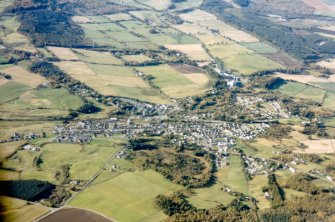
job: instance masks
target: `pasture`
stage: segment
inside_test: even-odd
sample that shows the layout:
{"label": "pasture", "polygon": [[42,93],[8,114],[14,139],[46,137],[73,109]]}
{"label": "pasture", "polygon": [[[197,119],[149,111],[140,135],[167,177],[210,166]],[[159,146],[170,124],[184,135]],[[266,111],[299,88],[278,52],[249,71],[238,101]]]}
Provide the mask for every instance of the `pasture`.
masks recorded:
{"label": "pasture", "polygon": [[230,44],[226,45],[212,45],[208,46],[208,48],[213,57],[216,57],[222,61],[223,61],[226,66],[231,69],[237,71],[242,74],[249,75],[260,71],[269,70],[280,69],[284,69],[285,67],[259,54],[255,54],[254,52],[250,50],[245,47],[238,44]]}
{"label": "pasture", "polygon": [[308,99],[322,103],[323,99],[325,95],[326,91],[320,88],[296,82],[287,82],[287,83],[283,85],[278,89],[275,91],[279,91],[289,96],[296,97],[304,99]]}
{"label": "pasture", "polygon": [[11,75],[12,79],[7,81],[7,82],[11,82],[13,81],[17,83],[26,85],[30,87],[35,88],[40,85],[48,82],[45,78],[37,74],[29,72],[24,68],[20,66],[14,66],[2,70],[1,72]]}
{"label": "pasture", "polygon": [[157,10],[164,10],[168,8],[171,4],[171,1],[169,0],[162,0],[158,1],[154,0],[142,0],[141,3],[142,4],[153,8]]}
{"label": "pasture", "polygon": [[57,57],[61,60],[79,60],[79,59],[73,51],[69,48],[57,47],[53,47],[49,46],[48,48],[47,46],[47,50],[49,50],[53,55]]}
{"label": "pasture", "polygon": [[317,65],[322,66],[320,67],[324,67],[330,69],[334,71],[335,69],[335,59],[326,59],[328,60],[324,60],[317,63]]}
{"label": "pasture", "polygon": [[306,145],[308,148],[302,150],[296,151],[294,152],[299,153],[318,154],[328,154],[335,153],[335,140],[333,139],[317,139],[315,140],[310,140],[302,141],[302,143]]}
{"label": "pasture", "polygon": [[132,17],[128,14],[124,13],[117,13],[119,14],[104,15],[104,17],[106,17],[109,21],[114,22],[118,21],[131,20]]}
{"label": "pasture", "polygon": [[262,188],[268,186],[268,179],[266,175],[255,175],[249,182],[250,191],[250,195],[252,195],[258,201],[257,205],[262,211],[262,209],[271,208],[271,201],[267,200],[265,197],[263,191],[262,193]]}
{"label": "pasture", "polygon": [[261,54],[270,53],[274,53],[278,52],[277,49],[274,48],[268,44],[263,42],[250,42],[248,43],[243,43],[243,45],[252,50],[256,52]]}
{"label": "pasture", "polygon": [[111,173],[106,171],[98,177],[99,182],[88,187],[74,199],[70,203],[71,206],[84,208],[96,211],[120,222],[151,221],[157,221],[165,219],[166,216],[154,205],[154,199],[159,194],[168,195],[180,190],[184,189],[182,186],[174,184],[155,171],[151,170],[142,171],[138,170],[132,172],[125,172],[116,176],[110,175]]}
{"label": "pasture", "polygon": [[0,200],[2,208],[0,213],[1,221],[6,222],[22,222],[33,221],[39,217],[45,214],[50,210],[46,207],[39,204],[30,204],[26,201],[14,198],[7,197],[3,196],[0,196]]}
{"label": "pasture", "polygon": [[13,82],[8,82],[0,87],[0,104],[2,104],[11,100],[13,100],[17,98],[25,92],[31,88],[27,86],[19,83]]}
{"label": "pasture", "polygon": [[122,60],[123,59],[128,62],[135,62],[140,63],[149,61],[153,60],[151,58],[145,55],[139,54],[141,55],[126,55],[122,56]]}
{"label": "pasture", "polygon": [[165,45],[165,47],[171,50],[174,50],[179,51],[185,54],[191,59],[197,61],[210,61],[212,60],[205,50],[202,46],[201,44],[186,44],[182,45]]}
{"label": "pasture", "polygon": [[231,163],[227,166],[222,167],[222,173],[223,171],[222,180],[223,184],[231,188],[231,190],[243,193],[247,195],[249,195],[249,193],[247,181],[245,176],[242,170],[241,160],[239,156],[230,156],[229,159],[229,163]]}
{"label": "pasture", "polygon": [[233,196],[227,193],[222,191],[223,186],[224,188],[225,178],[225,174],[224,170],[221,169],[220,168],[216,174],[217,180],[215,184],[209,187],[194,189],[192,189],[192,194],[188,199],[189,202],[194,206],[201,209],[209,209],[221,204],[228,205],[234,198]]}
{"label": "pasture", "polygon": [[138,67],[137,69],[144,73],[146,75],[151,75],[155,78],[152,81],[154,85],[158,87],[167,95],[173,98],[180,98],[193,95],[198,95],[205,92],[210,87],[206,85],[196,84],[184,75],[182,73],[178,72],[168,65],[160,65],[158,66]]}
{"label": "pasture", "polygon": [[[88,180],[103,167],[106,162],[120,149],[123,140],[120,136],[115,136],[111,139],[97,139],[89,144],[82,145],[78,144],[64,144],[60,145],[56,143],[49,143],[43,146],[41,152],[28,152],[24,150],[20,150],[10,158],[4,161],[3,162],[3,166],[19,170],[22,170],[21,175],[21,179],[38,179],[51,182],[51,183],[58,184],[62,182],[65,178],[64,177],[62,168],[66,165],[70,165],[69,175],[70,173],[70,180]],[[43,161],[37,166],[34,162],[35,158],[39,158]],[[56,176],[59,171],[60,176]]]}
{"label": "pasture", "polygon": [[14,154],[22,145],[26,143],[26,141],[22,140],[24,141],[18,141],[7,143],[0,143],[0,162]]}
{"label": "pasture", "polygon": [[120,65],[124,64],[123,63],[122,61],[114,56],[109,52],[102,52],[90,50],[78,49],[74,49],[76,50],[73,50],[78,58],[82,61],[87,62],[85,63],[101,64]]}

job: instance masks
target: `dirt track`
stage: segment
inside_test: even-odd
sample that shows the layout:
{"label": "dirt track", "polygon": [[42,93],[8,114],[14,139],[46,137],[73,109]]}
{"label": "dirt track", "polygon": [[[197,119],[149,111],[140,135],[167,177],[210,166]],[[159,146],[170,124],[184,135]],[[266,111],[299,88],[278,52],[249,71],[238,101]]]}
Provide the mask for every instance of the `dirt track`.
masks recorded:
{"label": "dirt track", "polygon": [[107,219],[107,218],[93,212],[81,209],[71,208],[66,208],[57,211],[54,213],[46,217],[39,221],[40,222],[91,222],[112,222],[111,220]]}

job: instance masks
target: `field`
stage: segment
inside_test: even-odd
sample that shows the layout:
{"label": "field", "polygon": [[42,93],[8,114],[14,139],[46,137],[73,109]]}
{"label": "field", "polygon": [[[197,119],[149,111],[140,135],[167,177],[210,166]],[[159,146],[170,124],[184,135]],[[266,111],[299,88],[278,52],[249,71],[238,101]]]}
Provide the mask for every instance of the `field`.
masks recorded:
{"label": "field", "polygon": [[154,0],[142,0],[141,3],[148,6],[153,8],[157,10],[162,10],[166,9],[170,6],[171,2],[170,0],[162,0],[158,1]]}
{"label": "field", "polygon": [[162,175],[152,170],[142,171],[137,171],[133,172],[126,172],[114,177],[109,176],[109,172],[105,172],[96,179],[102,181],[102,182],[89,186],[80,194],[74,199],[70,203],[71,206],[85,208],[99,212],[107,216],[120,222],[145,221],[159,221],[167,217],[155,207],[153,202],[155,197],[159,194],[163,194],[167,195],[179,190],[183,190],[183,187],[174,184],[165,179]]}
{"label": "field", "polygon": [[55,64],[74,78],[86,84],[94,89],[104,95],[110,95],[128,97],[141,100],[158,103],[168,103],[168,99],[161,95],[149,86],[145,81],[138,77],[136,77],[136,72],[130,67],[126,67],[113,65],[91,64],[87,64],[81,61],[77,62],[71,61],[64,61],[55,63]]}
{"label": "field", "polygon": [[303,150],[295,151],[300,153],[317,154],[324,154],[335,153],[335,140],[333,139],[319,139],[317,140],[310,140],[302,141],[302,143],[309,147]]}
{"label": "field", "polygon": [[11,75],[12,79],[7,81],[7,82],[14,81],[14,82],[26,85],[30,87],[35,88],[40,85],[48,82],[45,78],[37,74],[32,73],[20,66],[15,66],[5,69],[4,68],[1,72]]}
{"label": "field", "polygon": [[97,64],[116,65],[122,65],[123,63],[122,61],[111,54],[112,53],[106,52],[101,52],[90,50],[76,49],[74,50],[73,50],[80,59],[81,60],[87,63]]}
{"label": "field", "polygon": [[326,92],[325,90],[315,87],[303,84],[296,82],[287,82],[287,83],[281,86],[277,91],[279,91],[289,96],[297,97],[300,98],[313,100],[322,103],[324,97]]}
{"label": "field", "polygon": [[75,54],[70,48],[54,47],[47,47],[48,50],[57,57],[61,60],[78,60],[78,58]]}
{"label": "field", "polygon": [[128,62],[135,62],[140,63],[149,61],[153,60],[151,58],[145,55],[125,55],[121,57],[123,58],[121,59],[123,59]]}
{"label": "field", "polygon": [[278,52],[277,49],[274,48],[268,44],[267,44],[263,42],[252,42],[248,43],[244,43],[243,45],[252,50],[256,52],[261,54],[270,53],[274,53]]}
{"label": "field", "polygon": [[217,180],[215,184],[209,187],[204,188],[194,189],[192,191],[192,195],[188,200],[192,205],[198,208],[203,209],[209,209],[221,204],[227,205],[228,204],[234,199],[234,197],[225,192],[221,190],[224,186],[225,181],[226,177],[225,175],[225,171],[221,169],[220,168],[216,174]]}
{"label": "field", "polygon": [[[13,168],[18,170],[22,170],[21,179],[38,179],[51,182],[57,184],[58,184],[65,178],[56,178],[55,176],[57,171],[62,172],[62,167],[67,164],[70,165],[70,180],[89,180],[105,163],[110,158],[120,149],[120,145],[123,141],[123,139],[116,136],[111,139],[97,139],[90,143],[85,145],[73,144],[64,144],[60,145],[55,143],[48,143],[42,147],[42,152],[28,152],[24,150],[20,150],[11,158],[3,162],[3,167]],[[38,167],[34,163],[34,158],[38,157],[43,161]]]}
{"label": "field", "polygon": [[322,67],[329,68],[327,69],[335,70],[335,59],[327,59],[329,60],[324,60],[320,62],[319,62],[316,64]]}
{"label": "field", "polygon": [[230,164],[228,166],[224,166],[222,169],[223,174],[222,177],[222,183],[227,186],[233,191],[235,191],[243,193],[247,195],[249,195],[249,190],[245,175],[244,174],[242,170],[241,160],[239,156],[230,156],[229,160]]}
{"label": "field", "polygon": [[131,20],[131,16],[129,14],[121,13],[117,13],[119,14],[105,15],[103,16],[107,18],[112,22],[118,21]]}
{"label": "field", "polygon": [[306,83],[317,84],[315,85],[322,83],[335,83],[335,75],[331,75],[330,78],[326,78],[318,77],[311,75],[297,75],[280,73],[276,73],[276,76],[282,78],[286,80],[291,80],[302,83]]}
{"label": "field", "polygon": [[59,210],[52,214],[40,220],[42,222],[53,222],[66,221],[70,220],[73,222],[92,221],[107,222],[111,222],[111,220],[101,215],[94,212],[82,209],[72,208],[65,208]]}
{"label": "field", "polygon": [[263,191],[262,193],[262,188],[268,185],[268,179],[266,175],[258,175],[251,178],[253,179],[249,181],[250,193],[258,202],[257,205],[260,209],[264,209],[272,207],[271,206],[271,201],[267,200],[265,197]]}
{"label": "field", "polygon": [[242,74],[249,75],[259,71],[279,69],[284,69],[285,67],[263,56],[254,53],[248,49],[240,45],[236,44],[230,44],[226,45],[214,45],[208,46],[208,48],[213,57],[216,57],[222,61],[223,61],[226,66],[231,69],[239,72]]}
{"label": "field", "polygon": [[46,207],[38,204],[28,204],[28,202],[23,200],[8,197],[0,196],[0,201],[3,208],[0,213],[1,221],[6,222],[23,222],[32,221],[37,218],[45,214],[50,210]]}
{"label": "field", "polygon": [[14,154],[17,150],[18,149],[25,143],[27,142],[25,141],[15,141],[17,142],[5,143],[0,143],[0,161],[1,163],[4,159],[9,157]]}
{"label": "field", "polygon": [[[138,66],[138,70],[142,71],[146,75],[151,75],[155,78],[152,81],[154,85],[158,87],[167,95],[173,98],[181,98],[187,96],[198,95],[204,92],[210,88],[205,84],[199,84],[203,82],[200,82],[192,81],[188,78],[182,73],[178,72],[168,65],[161,65],[157,66],[139,67]],[[206,75],[201,73],[201,76]],[[189,78],[194,78],[193,76]]]}
{"label": "field", "polygon": [[171,50],[176,50],[186,54],[190,59],[198,61],[210,61],[212,60],[205,50],[203,48],[201,44],[190,44],[188,45],[165,45],[165,47]]}

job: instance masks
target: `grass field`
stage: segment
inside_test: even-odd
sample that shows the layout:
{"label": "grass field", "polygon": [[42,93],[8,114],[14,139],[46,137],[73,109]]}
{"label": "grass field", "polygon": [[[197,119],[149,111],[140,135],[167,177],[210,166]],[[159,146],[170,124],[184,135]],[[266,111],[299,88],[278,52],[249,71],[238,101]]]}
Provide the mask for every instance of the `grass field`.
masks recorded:
{"label": "grass field", "polygon": [[329,90],[326,94],[326,96],[323,103],[323,106],[327,108],[334,109],[335,109],[335,93],[333,92],[329,92]]}
{"label": "grass field", "polygon": [[274,53],[278,52],[277,49],[274,48],[268,44],[263,42],[250,42],[248,43],[243,43],[243,45],[252,50],[256,52],[261,54],[268,53]]}
{"label": "grass field", "polygon": [[158,66],[138,67],[138,70],[142,71],[145,74],[154,76],[154,79],[152,80],[153,84],[160,88],[165,94],[171,97],[176,98],[180,98],[193,95],[198,95],[204,92],[210,88],[206,85],[198,85],[186,77],[182,74],[178,72],[168,65],[160,65]]}
{"label": "grass field", "polygon": [[[38,179],[48,181],[57,184],[61,182],[61,180],[57,180],[55,177],[57,171],[62,172],[62,166],[67,164],[70,165],[70,180],[88,180],[103,167],[107,160],[113,156],[120,148],[123,141],[122,137],[118,136],[115,136],[110,139],[97,139],[90,143],[85,145],[73,144],[64,144],[50,143],[43,146],[41,152],[28,152],[20,149],[16,154],[3,162],[3,166],[20,170],[22,170],[21,179]],[[37,167],[34,163],[34,159],[39,156],[43,162]]]}
{"label": "grass field", "polygon": [[[179,185],[173,184],[158,173],[152,170],[142,171],[137,171],[133,172],[126,172],[110,179],[97,178],[103,181],[103,182],[87,187],[85,191],[78,195],[75,199],[70,202],[70,206],[80,207],[94,210],[120,222],[151,221],[160,221],[167,217],[154,206],[154,198],[159,194],[163,194],[167,195],[184,188]],[[99,177],[110,178],[109,172],[105,172]]]}
{"label": "grass field", "polygon": [[12,198],[1,196],[0,197],[0,201],[3,208],[0,213],[1,221],[6,222],[23,222],[32,221],[40,216],[47,213],[50,209],[46,207],[38,204],[28,204],[28,202],[23,200]]}
{"label": "grass field", "polygon": [[0,103],[8,102],[9,101],[19,97],[19,96],[31,88],[27,86],[19,83],[14,82],[10,82],[3,85],[0,88]]}
{"label": "grass field", "polygon": [[80,59],[81,60],[88,63],[104,64],[117,65],[122,65],[123,63],[122,61],[111,54],[112,53],[106,52],[101,52],[89,50],[79,49],[75,49],[74,51]]}
{"label": "grass field", "polygon": [[285,67],[259,54],[255,54],[250,50],[238,44],[230,44],[226,45],[213,45],[207,46],[211,54],[219,59],[224,62],[225,65],[229,68],[237,71],[243,74],[247,75],[252,74],[259,71],[279,69],[284,69]]}
{"label": "grass field", "polygon": [[108,20],[109,18],[109,21],[113,22],[118,21],[131,20],[132,17],[128,14],[124,13],[117,13],[119,14],[104,15],[104,18],[105,16]]}
{"label": "grass field", "polygon": [[223,184],[228,186],[234,191],[240,192],[249,195],[248,185],[246,179],[246,178],[242,170],[241,160],[240,157],[236,156],[230,156],[229,160],[230,164],[231,165],[225,166],[222,169],[223,174],[222,177],[222,182]]}
{"label": "grass field", "polygon": [[140,63],[148,61],[149,61],[153,60],[149,57],[145,55],[139,54],[141,55],[125,55],[121,57],[128,62],[136,62]]}
{"label": "grass field", "polygon": [[142,0],[141,3],[148,6],[153,8],[157,10],[162,10],[166,9],[170,6],[171,2],[170,0],[162,0],[158,1],[154,0]]}
{"label": "grass field", "polygon": [[213,208],[218,205],[221,204],[228,205],[234,198],[233,196],[221,190],[224,186],[225,180],[227,178],[225,174],[227,173],[223,170],[219,169],[217,173],[216,172],[217,181],[215,184],[209,187],[196,189],[192,190],[192,195],[188,200],[192,205],[198,208],[203,209],[208,209]]}
{"label": "grass field", "polygon": [[296,82],[287,82],[287,83],[281,86],[277,91],[279,91],[289,96],[297,97],[299,98],[308,99],[319,102],[322,102],[323,98],[325,95],[326,91],[322,89],[315,87]]}
{"label": "grass field", "polygon": [[62,60],[79,60],[79,59],[76,55],[70,48],[56,47],[47,47],[48,50],[57,57]]}
{"label": "grass field", "polygon": [[257,199],[258,202],[257,205],[261,210],[263,209],[270,208],[271,206],[271,201],[270,201],[266,199],[262,190],[263,187],[268,186],[268,179],[266,175],[256,175],[258,176],[254,176],[252,180],[249,181],[250,193],[253,197]]}
{"label": "grass field", "polygon": [[22,145],[26,143],[26,141],[22,140],[24,141],[18,141],[7,143],[0,143],[0,162],[4,160],[5,158],[9,157],[15,153]]}

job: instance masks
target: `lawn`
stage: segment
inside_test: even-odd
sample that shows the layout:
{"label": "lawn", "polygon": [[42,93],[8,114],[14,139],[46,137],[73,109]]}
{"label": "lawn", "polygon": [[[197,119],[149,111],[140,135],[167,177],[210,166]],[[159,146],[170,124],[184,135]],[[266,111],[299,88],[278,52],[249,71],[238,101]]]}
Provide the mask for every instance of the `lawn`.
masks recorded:
{"label": "lawn", "polygon": [[[184,189],[182,186],[174,184],[158,173],[152,170],[142,171],[137,170],[134,172],[126,172],[110,179],[111,180],[102,180],[104,182],[89,186],[80,194],[74,199],[70,203],[71,206],[85,208],[97,211],[120,222],[151,221],[160,221],[166,218],[154,204],[155,197],[159,194],[163,194],[168,195],[176,191]],[[100,177],[108,178],[110,173],[110,172],[105,171]]]}

